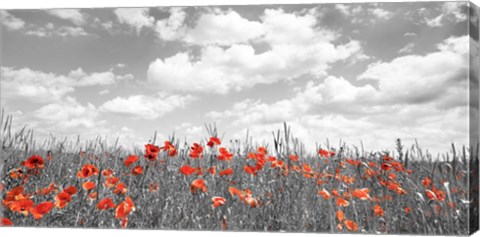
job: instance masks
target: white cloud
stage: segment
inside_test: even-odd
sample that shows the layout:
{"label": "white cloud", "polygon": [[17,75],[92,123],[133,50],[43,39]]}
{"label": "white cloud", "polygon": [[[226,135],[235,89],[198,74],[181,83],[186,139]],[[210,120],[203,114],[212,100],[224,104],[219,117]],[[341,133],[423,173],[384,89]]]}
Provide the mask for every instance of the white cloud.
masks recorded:
{"label": "white cloud", "polygon": [[452,1],[450,2],[444,2],[442,5],[442,10],[451,20],[455,22],[459,22],[466,21],[468,16],[467,17],[468,11],[468,2],[460,2]]}
{"label": "white cloud", "polygon": [[357,24],[372,24],[378,21],[383,20],[383,21],[388,20],[395,14],[380,7],[380,4],[370,3],[371,4],[365,3],[361,4],[336,4],[335,7],[339,12],[349,19],[352,23]]}
{"label": "white cloud", "polygon": [[49,14],[55,16],[62,19],[70,21],[77,25],[82,25],[84,24],[86,20],[86,16],[79,10],[81,9],[51,9],[49,10],[44,10]]}
{"label": "white cloud", "polygon": [[65,37],[75,37],[90,36],[89,32],[88,34],[82,27],[63,26],[56,29],[52,23],[48,23],[45,27],[40,27],[26,31],[25,34],[40,37],[52,37],[56,36]]}
{"label": "white cloud", "polygon": [[[334,44],[330,42],[335,38],[335,34],[330,31],[316,28],[316,18],[310,15],[300,16],[293,13],[286,13],[281,10],[266,10],[261,22],[267,31],[261,38],[255,40],[269,44],[270,49],[261,53],[256,52],[253,46],[246,44],[233,44],[228,47],[224,47],[216,45],[208,45],[202,48],[200,55],[194,57],[191,53],[181,52],[173,56],[163,59],[157,59],[150,64],[147,75],[148,81],[153,85],[166,90],[183,91],[189,91],[225,94],[233,90],[239,90],[252,87],[258,84],[271,84],[283,80],[292,80],[304,74],[311,74],[315,76],[324,75],[330,64],[336,62],[349,59],[362,59],[362,48],[359,42],[353,40],[344,44]],[[213,35],[224,31],[213,28],[206,29],[212,31],[212,35],[198,42],[212,42]],[[228,39],[219,36],[217,43],[234,43]],[[231,12],[229,16],[245,23],[250,21],[237,19],[238,15]],[[246,40],[249,36],[241,40]]]}
{"label": "white cloud", "polygon": [[261,22],[251,21],[241,17],[237,12],[231,10],[226,12],[213,13],[202,14],[198,20],[195,27],[187,32],[183,40],[192,44],[208,44],[231,45],[237,43],[243,43],[253,39],[255,39],[266,33],[266,28]]}
{"label": "white cloud", "polygon": [[415,45],[414,43],[409,43],[407,44],[398,51],[398,53],[402,54],[403,53],[408,53],[412,52],[413,49]]}
{"label": "white cloud", "polygon": [[155,19],[149,15],[149,9],[147,8],[119,8],[114,11],[116,15],[119,22],[123,24],[126,24],[136,29],[137,33],[138,34],[143,27],[151,27],[154,25],[154,21]]}
{"label": "white cloud", "polygon": [[379,84],[375,87],[369,84],[357,87],[345,79],[330,76],[319,82],[309,82],[292,97],[270,103],[248,99],[235,103],[231,108],[224,111],[212,111],[205,116],[224,125],[233,126],[243,129],[236,137],[243,138],[247,128],[254,139],[271,141],[271,131],[281,128],[284,121],[291,125],[295,136],[306,143],[308,149],[313,150],[316,142],[322,142],[328,139],[336,144],[341,139],[348,144],[358,144],[361,140],[367,149],[394,149],[394,140],[399,137],[407,144],[413,144],[415,139],[419,140],[420,144],[434,152],[444,152],[449,149],[448,145],[454,142],[458,145],[464,145],[468,140],[468,82],[467,78],[468,52],[468,36],[448,38],[438,45],[438,50],[423,56],[415,55],[401,56],[389,62],[378,62],[370,65],[366,71],[358,77],[365,82],[373,82],[365,79],[372,79]]}
{"label": "white cloud", "polygon": [[2,98],[24,98],[37,103],[42,103],[62,100],[61,99],[66,95],[74,91],[76,87],[82,87],[100,85],[110,85],[126,78],[123,76],[117,76],[110,72],[96,72],[88,74],[84,72],[81,68],[72,71],[67,75],[59,75],[52,73],[47,73],[26,68],[17,69],[9,67],[1,67],[2,83]]}
{"label": "white cloud", "polygon": [[186,19],[186,14],[183,10],[183,8],[177,7],[172,7],[169,11],[170,15],[168,18],[161,20],[157,20],[155,28],[156,32],[159,38],[166,41],[171,41],[176,40],[184,36],[186,28],[184,25],[185,17]]}
{"label": "white cloud", "polygon": [[0,10],[0,20],[3,25],[9,30],[19,30],[24,28],[25,24],[25,23],[23,20],[16,17],[10,14],[5,10]]}
{"label": "white cloud", "polygon": [[172,111],[178,108],[183,108],[195,98],[193,96],[187,95],[156,96],[134,95],[126,98],[122,97],[117,97],[111,100],[106,102],[100,106],[100,111],[106,112],[128,115],[132,117],[152,120],[163,116],[167,113]]}
{"label": "white cloud", "polygon": [[98,112],[94,105],[90,104],[84,106],[77,102],[73,97],[67,97],[60,101],[43,106],[33,112],[34,117],[38,119],[52,123],[62,128],[82,127],[87,128],[93,128],[97,125],[96,119],[98,116]]}
{"label": "white cloud", "polygon": [[444,16],[445,15],[441,14],[437,16],[437,17],[429,19],[427,17],[425,20],[425,24],[426,22],[427,26],[432,27],[442,27],[443,25],[442,20]]}
{"label": "white cloud", "polygon": [[372,79],[378,81],[378,86],[381,93],[381,98],[385,101],[398,101],[410,103],[420,103],[434,100],[441,101],[441,106],[455,106],[465,103],[467,96],[463,94],[467,87],[468,48],[469,36],[463,36],[461,37],[452,37],[447,39],[442,43],[437,46],[439,51],[428,54],[424,56],[414,55],[401,56],[389,62],[379,62],[371,64],[365,72],[359,76],[359,79]]}

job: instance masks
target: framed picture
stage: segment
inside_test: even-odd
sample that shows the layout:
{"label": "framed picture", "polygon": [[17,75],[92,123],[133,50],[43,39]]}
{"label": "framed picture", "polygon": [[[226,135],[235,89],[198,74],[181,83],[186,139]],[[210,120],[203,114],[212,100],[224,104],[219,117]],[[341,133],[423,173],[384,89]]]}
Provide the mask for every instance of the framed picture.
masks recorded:
{"label": "framed picture", "polygon": [[469,235],[478,230],[479,85],[480,54],[479,37],[479,9],[473,2],[451,2],[339,3],[206,5],[87,8],[13,9],[0,10],[1,71],[0,162],[0,225],[6,229],[14,227],[213,231],[446,235]]}

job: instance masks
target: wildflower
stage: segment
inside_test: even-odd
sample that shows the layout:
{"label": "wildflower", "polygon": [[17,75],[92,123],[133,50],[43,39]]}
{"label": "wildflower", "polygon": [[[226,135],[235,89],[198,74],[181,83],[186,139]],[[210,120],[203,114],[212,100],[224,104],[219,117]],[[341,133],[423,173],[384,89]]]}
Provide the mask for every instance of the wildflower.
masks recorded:
{"label": "wildflower", "polygon": [[0,222],[0,226],[13,226],[13,222],[8,218],[5,217],[1,219]]}
{"label": "wildflower", "polygon": [[30,211],[32,214],[32,215],[36,220],[40,219],[47,213],[55,206],[53,202],[51,202],[47,201],[39,204],[32,208]]}
{"label": "wildflower", "polygon": [[90,181],[86,181],[88,182],[84,182],[82,185],[83,189],[89,191],[87,190],[91,190],[95,188],[95,183]]}
{"label": "wildflower", "polygon": [[344,199],[340,197],[337,197],[337,200],[336,205],[340,207],[345,207],[349,206],[349,202]]}
{"label": "wildflower", "polygon": [[230,161],[233,157],[233,154],[229,152],[226,148],[222,147],[219,148],[219,153],[220,153],[217,158],[218,158],[218,160]]}
{"label": "wildflower", "polygon": [[212,200],[213,203],[212,206],[214,208],[224,205],[226,203],[226,199],[222,197],[213,197]]}
{"label": "wildflower", "polygon": [[105,198],[101,200],[100,200],[98,204],[97,203],[97,208],[100,210],[106,210],[115,208],[115,205],[112,199],[110,198]]}
{"label": "wildflower", "polygon": [[150,193],[154,192],[157,192],[159,188],[159,187],[158,183],[151,183],[149,186],[149,191]]}
{"label": "wildflower", "polygon": [[169,141],[165,141],[164,144],[164,146],[159,149],[161,149],[168,152],[168,156],[171,157],[175,156],[177,153],[177,151],[174,145]]}
{"label": "wildflower", "polygon": [[244,167],[244,171],[249,174],[256,176],[257,175],[256,171],[256,167],[251,166],[247,165]]}
{"label": "wildflower", "polygon": [[116,208],[115,213],[115,217],[118,218],[126,218],[130,213],[130,212],[135,210],[134,204],[130,197],[126,197],[126,200],[120,203]]}
{"label": "wildflower", "polygon": [[354,232],[358,231],[358,224],[355,222],[350,220],[346,220],[345,223],[346,228],[351,231]]}
{"label": "wildflower", "polygon": [[62,191],[65,192],[70,195],[73,195],[77,193],[77,188],[73,186],[70,186],[66,188]]}
{"label": "wildflower", "polygon": [[334,156],[336,153],[334,151],[330,151],[322,149],[321,148],[318,152],[318,153],[321,157],[328,158]]}
{"label": "wildflower", "polygon": [[289,156],[290,160],[293,161],[298,161],[299,159],[300,158],[296,155],[293,155],[293,154]]}
{"label": "wildflower", "polygon": [[61,209],[65,207],[71,200],[71,195],[68,193],[64,191],[62,191],[62,192],[56,195],[54,199],[55,201],[55,205],[56,207]]}
{"label": "wildflower", "polygon": [[102,171],[102,175],[105,177],[109,177],[113,175],[113,171],[109,169],[106,169]]}
{"label": "wildflower", "polygon": [[373,208],[374,211],[374,215],[375,217],[380,216],[384,216],[384,211],[380,205],[376,204]]}
{"label": "wildflower", "polygon": [[143,167],[141,166],[135,166],[132,170],[132,175],[137,176],[143,173]]}
{"label": "wildflower", "polygon": [[345,220],[345,216],[343,211],[342,210],[338,210],[336,213],[336,216],[339,222],[341,223]]}
{"label": "wildflower", "polygon": [[331,197],[330,193],[325,189],[320,190],[318,191],[318,195],[322,196],[324,199],[330,199]]}
{"label": "wildflower", "polygon": [[220,171],[219,174],[221,176],[228,176],[233,174],[233,170],[231,168],[227,168],[227,169]]}
{"label": "wildflower", "polygon": [[119,178],[117,177],[110,177],[106,179],[105,180],[104,186],[108,188],[112,188],[116,185],[119,180]]}
{"label": "wildflower", "polygon": [[210,174],[215,175],[216,173],[216,168],[217,167],[213,166],[209,168],[208,171]]}
{"label": "wildflower", "polygon": [[77,174],[77,177],[82,178],[87,178],[93,175],[98,175],[99,173],[99,171],[97,167],[91,164],[85,164],[82,168]]}
{"label": "wildflower", "polygon": [[34,202],[32,200],[28,199],[24,199],[20,200],[11,202],[10,206],[10,210],[14,212],[17,212],[23,214],[24,216],[28,216],[30,209],[34,206]]}
{"label": "wildflower", "polygon": [[119,183],[116,185],[116,189],[112,192],[114,192],[114,194],[121,195],[125,195],[128,190],[126,187],[127,186],[123,183]]}
{"label": "wildflower", "polygon": [[221,143],[220,139],[216,137],[212,137],[209,139],[209,143],[208,141],[207,146],[212,147],[216,145],[220,145]]}
{"label": "wildflower", "polygon": [[157,159],[158,155],[159,151],[160,153],[160,149],[159,147],[152,144],[146,144],[145,147],[145,153],[144,157],[148,159],[150,161],[155,161]]}
{"label": "wildflower", "polygon": [[424,188],[428,188],[430,185],[432,181],[431,180],[429,177],[425,177],[422,181],[422,184],[426,187]]}
{"label": "wildflower", "polygon": [[193,145],[191,147],[190,153],[189,155],[190,157],[195,159],[196,158],[202,158],[203,154],[202,156],[203,151],[203,147],[197,143],[193,143]]}
{"label": "wildflower", "polygon": [[204,180],[202,179],[195,179],[191,184],[190,190],[193,194],[194,193],[198,190],[201,190],[203,192],[207,192],[208,190],[208,188],[207,188]]}
{"label": "wildflower", "polygon": [[193,174],[193,173],[197,172],[198,169],[190,166],[185,165],[183,166],[179,169],[179,173],[180,172],[183,174],[188,176]]}
{"label": "wildflower", "polygon": [[355,189],[352,193],[352,195],[361,200],[366,200],[370,199],[369,192],[370,190],[368,188],[365,188],[361,189]]}
{"label": "wildflower", "polygon": [[137,158],[139,157],[135,155],[131,155],[129,156],[125,159],[124,163],[126,167],[130,167],[131,164],[137,162],[139,158]]}
{"label": "wildflower", "polygon": [[28,169],[40,169],[44,168],[45,163],[42,157],[38,155],[33,155],[24,162],[23,163],[24,166]]}

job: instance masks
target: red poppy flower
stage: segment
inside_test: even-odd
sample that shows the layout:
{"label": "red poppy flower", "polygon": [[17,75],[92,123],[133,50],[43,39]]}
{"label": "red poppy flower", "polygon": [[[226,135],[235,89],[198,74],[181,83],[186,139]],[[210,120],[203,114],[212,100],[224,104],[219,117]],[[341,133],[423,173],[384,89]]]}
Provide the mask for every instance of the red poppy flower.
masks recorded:
{"label": "red poppy flower", "polygon": [[121,195],[125,195],[128,190],[126,187],[127,186],[123,183],[119,183],[116,185],[116,189],[112,192],[114,192],[114,194]]}
{"label": "red poppy flower", "polygon": [[226,203],[226,199],[222,197],[213,197],[212,200],[213,203],[212,206],[214,208],[224,205]]}
{"label": "red poppy flower", "polygon": [[430,187],[432,181],[431,180],[429,177],[425,177],[422,181],[422,183],[425,187],[426,188]]}
{"label": "red poppy flower", "polygon": [[344,199],[340,197],[337,197],[337,200],[336,205],[340,207],[345,207],[349,206],[349,202]]}
{"label": "red poppy flower", "polygon": [[119,178],[117,177],[110,177],[106,179],[105,180],[104,186],[108,188],[113,188],[119,180]]}
{"label": "red poppy flower", "polygon": [[258,147],[257,152],[257,153],[265,155],[267,154],[267,149],[265,147],[261,146],[262,147]]}
{"label": "red poppy flower", "polygon": [[373,209],[374,211],[374,215],[375,217],[380,216],[384,216],[384,211],[380,205],[376,204]]}
{"label": "red poppy flower", "polygon": [[99,171],[97,167],[91,164],[85,164],[82,168],[77,174],[77,177],[82,178],[87,178],[93,175],[98,175],[99,173]]}
{"label": "red poppy flower", "polygon": [[98,204],[97,203],[97,208],[100,210],[106,210],[115,208],[115,205],[111,198],[105,198],[101,200],[100,200]]}
{"label": "red poppy flower", "polygon": [[253,208],[256,208],[258,206],[258,202],[257,199],[254,198],[249,195],[248,194],[245,198],[244,202],[248,205]]}
{"label": "red poppy flower", "polygon": [[215,175],[216,173],[216,168],[217,167],[213,166],[209,168],[208,171],[210,174]]}
{"label": "red poppy flower", "polygon": [[32,208],[30,211],[32,214],[32,215],[36,220],[40,219],[47,213],[55,206],[53,202],[51,202],[47,201],[39,204]]}
{"label": "red poppy flower", "polygon": [[203,154],[202,156],[203,151],[203,147],[197,143],[193,143],[193,145],[191,147],[190,153],[189,155],[190,157],[195,159],[196,158],[202,158]]}
{"label": "red poppy flower", "polygon": [[110,169],[106,169],[102,171],[102,175],[105,177],[111,177],[109,176],[113,175],[113,171]]}
{"label": "red poppy flower", "polygon": [[218,160],[230,161],[233,157],[233,154],[229,152],[226,148],[222,147],[219,148],[219,153],[220,153],[217,158],[218,158]]}
{"label": "red poppy flower", "polygon": [[3,201],[2,199],[2,204],[5,206],[9,206],[12,202],[16,201],[29,199],[28,194],[24,192],[24,190],[23,186],[18,186],[11,189],[11,190],[7,192],[6,197]]}
{"label": "red poppy flower", "polygon": [[345,216],[343,211],[342,210],[338,210],[336,213],[336,216],[339,222],[341,223],[345,220]]}
{"label": "red poppy flower", "polygon": [[204,180],[202,179],[195,179],[191,184],[190,190],[193,194],[194,193],[198,190],[201,190],[203,192],[207,192],[208,190],[208,188],[207,188]]}
{"label": "red poppy flower", "polygon": [[131,164],[136,162],[139,159],[138,156],[134,155],[132,155],[128,156],[125,160],[124,163],[126,167],[130,167]]}
{"label": "red poppy flower", "polygon": [[293,154],[289,156],[290,160],[293,161],[298,161],[299,159],[300,158],[296,155],[293,155]]}
{"label": "red poppy flower", "polygon": [[10,203],[10,209],[11,211],[20,213],[24,215],[24,216],[28,216],[30,209],[34,206],[34,202],[32,200],[28,199],[21,199],[23,200],[14,201]]}
{"label": "red poppy flower", "polygon": [[350,220],[346,220],[345,223],[346,228],[351,231],[354,232],[358,231],[358,224],[355,222]]}
{"label": "red poppy flower", "polygon": [[320,190],[318,191],[318,195],[322,196],[324,199],[330,199],[331,197],[330,193],[325,189]]}
{"label": "red poppy flower", "polygon": [[70,186],[66,188],[62,191],[65,192],[70,195],[73,195],[77,193],[77,188],[73,186]]}
{"label": "red poppy flower", "polygon": [[24,173],[22,169],[21,168],[17,168],[15,169],[10,171],[10,177],[13,179],[19,179],[23,177],[24,175]]}
{"label": "red poppy flower", "polygon": [[32,156],[26,160],[23,164],[27,169],[40,169],[44,168],[45,163],[42,157],[38,155],[34,155]]}
{"label": "red poppy flower", "polygon": [[68,193],[64,191],[62,191],[62,192],[56,195],[54,199],[55,199],[55,205],[56,207],[61,209],[65,207],[71,200],[71,195]]}
{"label": "red poppy flower", "polygon": [[89,194],[88,195],[87,199],[92,200],[96,200],[98,197],[98,193],[97,192],[93,192]]}
{"label": "red poppy flower", "polygon": [[193,174],[194,173],[198,171],[198,168],[196,168],[189,166],[185,165],[183,166],[179,169],[179,173],[180,172],[183,174],[188,176]]}
{"label": "red poppy flower", "polygon": [[383,163],[382,162],[381,169],[385,171],[390,171],[392,166],[392,165],[388,163]]}
{"label": "red poppy flower", "polygon": [[13,222],[8,218],[5,217],[1,219],[0,222],[0,226],[13,226]]}
{"label": "red poppy flower", "polygon": [[84,182],[82,185],[83,189],[89,191],[87,190],[91,190],[95,188],[95,183],[90,181],[86,181],[88,182]]}
{"label": "red poppy flower", "polygon": [[154,192],[157,192],[159,188],[159,187],[158,183],[151,183],[149,186],[149,191],[150,193]]}
{"label": "red poppy flower", "polygon": [[252,175],[256,176],[257,175],[256,171],[256,167],[250,166],[251,165],[246,165],[244,168],[244,172],[245,172]]}
{"label": "red poppy flower", "polygon": [[406,214],[410,213],[411,209],[409,207],[405,207],[404,209],[405,213],[408,213]]}
{"label": "red poppy flower", "polygon": [[318,152],[318,153],[321,157],[328,158],[335,155],[336,153],[334,151],[330,151],[322,149],[321,148]]}
{"label": "red poppy flower", "polygon": [[228,169],[223,170],[220,172],[219,173],[220,176],[228,176],[233,174],[233,170],[230,168],[226,168]]}
{"label": "red poppy flower", "polygon": [[362,188],[364,189],[355,189],[352,193],[352,195],[361,200],[366,200],[370,199],[369,192],[371,191],[367,188]]}
{"label": "red poppy flower", "polygon": [[126,218],[130,213],[130,212],[134,210],[134,204],[130,197],[127,197],[125,201],[124,201],[119,204],[118,205],[115,211],[115,217],[118,218]]}
{"label": "red poppy flower", "polygon": [[208,143],[206,144],[210,147],[213,147],[215,145],[220,145],[221,143],[220,139],[216,137],[211,137]]}
{"label": "red poppy flower", "polygon": [[143,167],[141,166],[135,166],[132,170],[132,175],[137,176],[143,173]]}
{"label": "red poppy flower", "polygon": [[144,157],[148,159],[150,161],[155,161],[157,159],[158,155],[159,151],[160,153],[160,149],[159,147],[152,144],[146,144],[145,147],[145,153]]}
{"label": "red poppy flower", "polygon": [[168,156],[171,157],[175,156],[177,154],[177,150],[173,144],[169,141],[165,141],[164,144],[164,146],[160,148],[164,151],[167,151],[168,152]]}

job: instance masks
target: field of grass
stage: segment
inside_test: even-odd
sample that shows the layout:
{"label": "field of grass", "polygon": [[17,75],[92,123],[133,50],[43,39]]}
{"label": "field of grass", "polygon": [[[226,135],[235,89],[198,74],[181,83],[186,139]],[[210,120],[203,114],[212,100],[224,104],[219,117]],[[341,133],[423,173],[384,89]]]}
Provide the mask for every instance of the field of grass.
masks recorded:
{"label": "field of grass", "polygon": [[256,144],[248,137],[242,141],[221,139],[215,127],[206,126],[205,139],[197,144],[186,144],[172,136],[169,141],[159,141],[154,137],[144,147],[129,150],[113,144],[107,144],[100,138],[93,141],[48,139],[44,141],[36,140],[32,130],[11,131],[12,117],[1,115],[1,159],[0,167],[2,208],[0,212],[1,225],[51,227],[124,228],[155,229],[251,231],[319,232],[400,233],[458,235],[468,234],[470,199],[470,187],[478,187],[478,183],[469,183],[469,166],[478,165],[478,156],[471,157],[470,148],[451,148],[451,152],[436,159],[416,145],[404,147],[398,139],[395,152],[378,151],[372,152],[343,144],[336,145],[319,145],[315,151],[306,151],[298,140],[292,136],[288,126],[272,133],[272,141],[268,144]]}

